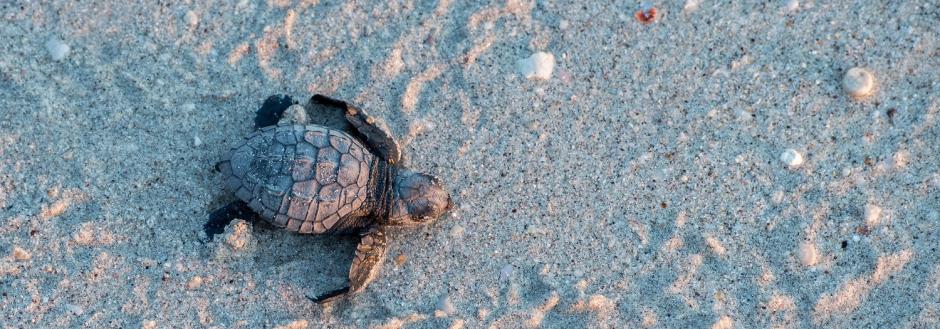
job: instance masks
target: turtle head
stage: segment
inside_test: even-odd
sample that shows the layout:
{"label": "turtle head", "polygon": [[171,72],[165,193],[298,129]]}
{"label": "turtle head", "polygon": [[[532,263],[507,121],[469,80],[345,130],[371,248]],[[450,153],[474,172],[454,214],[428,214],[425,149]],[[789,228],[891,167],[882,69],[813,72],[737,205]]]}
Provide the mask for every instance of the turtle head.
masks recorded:
{"label": "turtle head", "polygon": [[431,175],[402,169],[398,174],[393,187],[389,218],[389,225],[409,225],[429,223],[451,209],[453,204],[450,196],[439,179]]}

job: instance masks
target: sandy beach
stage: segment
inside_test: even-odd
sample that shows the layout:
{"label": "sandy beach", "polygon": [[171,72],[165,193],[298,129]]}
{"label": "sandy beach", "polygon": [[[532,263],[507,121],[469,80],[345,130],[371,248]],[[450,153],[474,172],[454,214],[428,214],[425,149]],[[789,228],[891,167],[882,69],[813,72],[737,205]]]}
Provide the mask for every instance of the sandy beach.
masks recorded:
{"label": "sandy beach", "polygon": [[[655,1],[433,1],[222,0],[169,3],[106,1],[13,1],[0,4],[0,304],[1,328],[940,328],[940,5],[936,1],[876,2],[774,1],[762,4],[701,0]],[[358,238],[294,234],[261,222],[234,221],[210,242],[202,227],[211,211],[233,200],[213,165],[253,129],[255,112],[269,95],[284,94],[303,100],[317,93],[351,101],[385,122],[401,143],[405,166],[441,177],[457,205],[444,217],[429,225],[392,228],[383,271],[362,295],[320,306],[307,298],[344,286]]]}

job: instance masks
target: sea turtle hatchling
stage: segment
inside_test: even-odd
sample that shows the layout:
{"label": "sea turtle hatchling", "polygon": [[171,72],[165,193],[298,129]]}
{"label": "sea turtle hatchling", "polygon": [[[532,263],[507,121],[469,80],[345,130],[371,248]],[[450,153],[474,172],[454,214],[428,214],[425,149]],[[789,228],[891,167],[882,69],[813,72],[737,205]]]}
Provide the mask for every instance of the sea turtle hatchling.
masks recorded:
{"label": "sea turtle hatchling", "polygon": [[289,97],[271,96],[256,116],[256,129],[231,150],[217,166],[223,177],[225,187],[234,193],[238,200],[213,212],[206,226],[207,234],[218,233],[231,218],[259,217],[276,226],[303,234],[331,234],[358,233],[362,236],[349,272],[349,286],[311,299],[319,303],[360,292],[375,278],[385,258],[386,250],[385,226],[422,224],[430,222],[450,209],[452,205],[450,196],[437,177],[401,168],[399,146],[385,126],[359,109],[345,102],[321,95],[314,95],[304,107],[307,119],[302,122],[277,122],[285,110],[294,103]]}

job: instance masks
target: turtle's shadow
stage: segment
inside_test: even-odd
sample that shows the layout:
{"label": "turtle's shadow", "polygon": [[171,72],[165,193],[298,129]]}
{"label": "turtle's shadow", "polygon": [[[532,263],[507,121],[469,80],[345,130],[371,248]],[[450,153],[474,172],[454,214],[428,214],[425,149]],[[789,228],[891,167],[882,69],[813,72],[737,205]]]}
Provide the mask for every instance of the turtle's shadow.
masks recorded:
{"label": "turtle's shadow", "polygon": [[306,235],[287,231],[263,221],[252,221],[253,229],[257,242],[257,247],[254,258],[254,265],[259,269],[278,279],[273,282],[297,286],[311,296],[317,295],[340,288],[346,284],[349,270],[359,238],[357,235]]}
{"label": "turtle's shadow", "polygon": [[279,285],[286,285],[304,292],[308,296],[316,296],[342,287],[347,285],[348,272],[360,238],[357,234],[337,235],[322,235],[298,234],[273,225],[250,212],[236,213],[223,211],[228,206],[217,211],[213,215],[221,214],[225,216],[212,216],[204,226],[206,234],[206,243],[221,243],[220,238],[225,228],[236,218],[241,218],[251,225],[252,237],[256,242],[250,267],[260,276],[267,277],[264,281]]}
{"label": "turtle's shadow", "polygon": [[[204,243],[221,243],[220,239],[226,227],[237,218],[243,219],[250,224],[253,238],[257,244],[252,257],[251,271],[268,279],[262,280],[280,286],[285,285],[302,292],[308,297],[315,296],[340,288],[347,285],[349,269],[360,237],[356,234],[336,235],[322,235],[300,234],[274,226],[249,209],[241,202],[231,202],[211,213],[203,228],[205,234]],[[213,204],[221,204],[225,201],[218,201]]]}

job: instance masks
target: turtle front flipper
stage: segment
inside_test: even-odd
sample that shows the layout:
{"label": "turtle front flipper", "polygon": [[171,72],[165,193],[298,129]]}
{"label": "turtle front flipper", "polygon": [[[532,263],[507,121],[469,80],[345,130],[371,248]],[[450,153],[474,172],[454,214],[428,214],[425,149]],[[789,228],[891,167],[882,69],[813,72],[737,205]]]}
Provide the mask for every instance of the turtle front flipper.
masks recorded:
{"label": "turtle front flipper", "polygon": [[358,133],[365,137],[365,141],[375,154],[384,159],[390,163],[397,163],[400,158],[400,149],[398,144],[385,124],[369,115],[364,111],[344,101],[338,100],[324,95],[316,94],[310,100],[311,104],[322,104],[333,108],[342,110],[347,122],[352,125]]}
{"label": "turtle front flipper", "polygon": [[314,302],[321,303],[331,302],[342,298],[351,294],[357,294],[364,290],[375,278],[379,272],[384,261],[387,249],[386,238],[383,227],[374,227],[363,235],[357,247],[356,254],[349,272],[349,277],[350,285],[346,287],[321,295],[315,298],[311,298]]}

